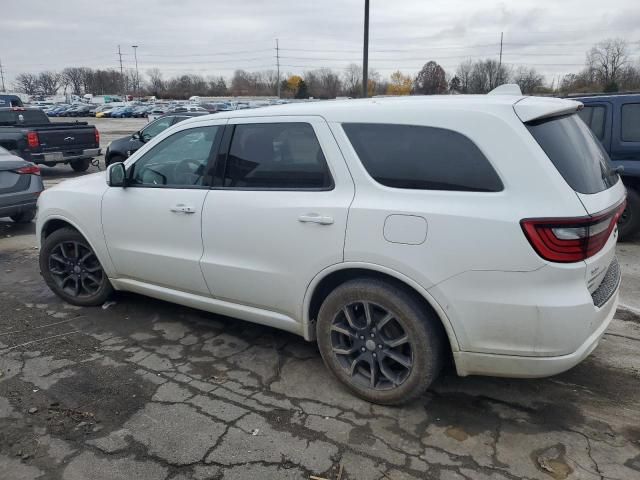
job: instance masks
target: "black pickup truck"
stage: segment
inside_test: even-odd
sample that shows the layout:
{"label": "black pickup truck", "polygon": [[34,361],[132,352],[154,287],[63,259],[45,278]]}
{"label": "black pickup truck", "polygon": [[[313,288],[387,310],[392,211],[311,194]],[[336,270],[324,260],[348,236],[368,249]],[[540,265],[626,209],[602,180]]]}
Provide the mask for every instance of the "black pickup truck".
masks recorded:
{"label": "black pickup truck", "polygon": [[54,166],[59,163],[70,164],[74,171],[81,172],[87,170],[91,163],[91,159],[100,155],[99,140],[99,132],[95,127],[84,122],[61,122],[51,123],[45,113],[35,108],[13,107],[0,108],[0,145],[14,154],[28,161],[49,166]]}

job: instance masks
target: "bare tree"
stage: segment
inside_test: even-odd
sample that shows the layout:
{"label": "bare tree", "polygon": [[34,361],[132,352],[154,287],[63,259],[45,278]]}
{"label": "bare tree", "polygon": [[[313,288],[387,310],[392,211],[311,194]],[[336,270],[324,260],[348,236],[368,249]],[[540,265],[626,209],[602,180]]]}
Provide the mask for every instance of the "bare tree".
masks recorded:
{"label": "bare tree", "polygon": [[162,72],[157,68],[151,68],[146,71],[148,78],[149,76],[148,92],[155,96],[159,96],[165,89],[165,83],[163,79]]}
{"label": "bare tree", "polygon": [[76,95],[80,95],[85,92],[84,90],[85,82],[85,78],[87,74],[87,69],[80,67],[67,67],[62,71],[61,78],[61,84],[66,87],[67,85],[71,87],[71,92]]}
{"label": "bare tree", "polygon": [[594,72],[600,84],[605,87],[618,81],[618,77],[623,66],[628,62],[627,45],[625,41],[621,39],[608,39],[594,46],[587,54],[587,67]]}
{"label": "bare tree", "polygon": [[357,64],[349,64],[345,69],[343,73],[343,88],[344,94],[348,96],[355,97],[360,96],[362,89],[362,68]]}
{"label": "bare tree", "polygon": [[14,82],[14,86],[17,91],[30,95],[34,95],[38,93],[38,79],[37,75],[29,73],[22,73],[17,75]]}
{"label": "bare tree", "polygon": [[472,59],[467,59],[460,63],[456,71],[456,75],[460,81],[460,91],[463,93],[470,93],[470,89],[472,74],[474,63]]}
{"label": "bare tree", "polygon": [[51,71],[42,71],[38,76],[38,89],[41,94],[48,96],[55,95],[60,87],[62,77],[59,73]]}
{"label": "bare tree", "polygon": [[531,94],[544,85],[544,77],[533,68],[528,68],[520,65],[515,71],[513,77],[513,81],[520,86],[521,91],[525,94]]}

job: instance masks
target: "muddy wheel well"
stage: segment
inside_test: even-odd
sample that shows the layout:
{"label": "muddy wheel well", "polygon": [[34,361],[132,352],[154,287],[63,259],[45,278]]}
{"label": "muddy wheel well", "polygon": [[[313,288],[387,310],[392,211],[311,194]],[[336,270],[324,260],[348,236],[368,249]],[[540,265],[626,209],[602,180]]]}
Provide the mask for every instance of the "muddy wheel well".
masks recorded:
{"label": "muddy wheel well", "polygon": [[[309,337],[315,339],[315,326],[318,313],[323,302],[326,298],[335,288],[349,280],[367,278],[383,280],[405,291],[413,297],[433,314],[434,318],[438,319],[442,330],[443,338],[449,338],[442,323],[442,319],[427,300],[417,291],[413,287],[402,281],[388,274],[372,270],[357,268],[352,268],[336,271],[326,276],[316,287],[312,295],[309,308],[309,331],[307,333]],[[450,341],[446,341],[446,346],[449,356],[452,356]]]}

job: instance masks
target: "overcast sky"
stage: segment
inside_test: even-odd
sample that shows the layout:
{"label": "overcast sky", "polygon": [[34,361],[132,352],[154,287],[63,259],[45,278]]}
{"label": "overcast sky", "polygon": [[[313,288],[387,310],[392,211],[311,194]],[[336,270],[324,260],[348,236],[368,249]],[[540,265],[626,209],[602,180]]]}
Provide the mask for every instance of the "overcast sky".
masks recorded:
{"label": "overcast sky", "polygon": [[[60,70],[66,66],[119,68],[117,48],[122,47],[124,68],[134,68],[133,45],[138,45],[138,61],[141,74],[151,67],[159,67],[168,78],[181,72],[230,76],[234,69],[259,70],[275,68],[275,38],[280,40],[282,73],[297,73],[320,67],[339,69],[350,63],[361,63],[363,12],[364,0],[234,0],[3,0],[0,15],[0,57],[8,80],[23,71]],[[547,76],[547,80],[580,69],[590,45],[607,38],[620,37],[628,40],[630,53],[636,63],[640,57],[640,0],[509,0],[371,0],[370,27],[370,66],[386,77],[396,69],[414,75],[427,60],[437,60],[450,74],[464,58],[498,58],[500,31],[504,32],[504,63],[516,66],[523,64],[533,66]]]}

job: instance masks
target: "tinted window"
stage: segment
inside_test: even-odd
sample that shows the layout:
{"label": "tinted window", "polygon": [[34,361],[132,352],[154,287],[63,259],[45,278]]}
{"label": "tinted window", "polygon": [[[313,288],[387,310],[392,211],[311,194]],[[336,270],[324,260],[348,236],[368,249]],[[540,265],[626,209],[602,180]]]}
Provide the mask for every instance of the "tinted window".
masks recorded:
{"label": "tinted window", "polygon": [[174,117],[168,116],[159,119],[151,123],[142,130],[142,135],[144,140],[147,141],[156,136],[173,124]]}
{"label": "tinted window", "polygon": [[165,186],[177,188],[184,187],[203,186],[207,164],[212,150],[219,127],[215,126],[188,129],[178,132],[164,139],[141,157],[133,166],[133,171],[130,176],[131,184],[137,186]]}
{"label": "tinted window", "polygon": [[589,194],[600,192],[614,185],[618,179],[617,174],[611,173],[611,165],[608,156],[591,131],[577,115],[569,115],[531,122],[526,126],[568,184],[576,191],[580,193]]}
{"label": "tinted window", "polygon": [[0,111],[0,123],[34,125],[32,124],[37,124],[50,123],[45,113],[38,109],[32,110],[13,111],[13,110]]}
{"label": "tinted window", "polygon": [[606,110],[604,106],[586,106],[577,113],[583,121],[587,124],[598,139],[602,141],[604,137],[605,125],[605,116]]}
{"label": "tinted window", "polygon": [[640,142],[640,104],[627,104],[622,106],[621,125],[622,123],[621,134],[622,141],[636,142]]}
{"label": "tinted window", "polygon": [[462,134],[446,129],[420,126],[385,124],[371,124],[351,123],[342,126],[367,172],[379,183],[390,187],[412,189],[493,192],[502,190],[503,186],[499,178],[487,159],[473,142]]}
{"label": "tinted window", "polygon": [[311,125],[304,123],[269,123],[236,125],[229,152],[225,175],[224,185],[228,187],[245,188],[290,189],[326,189],[332,187],[332,180],[321,148]]}

